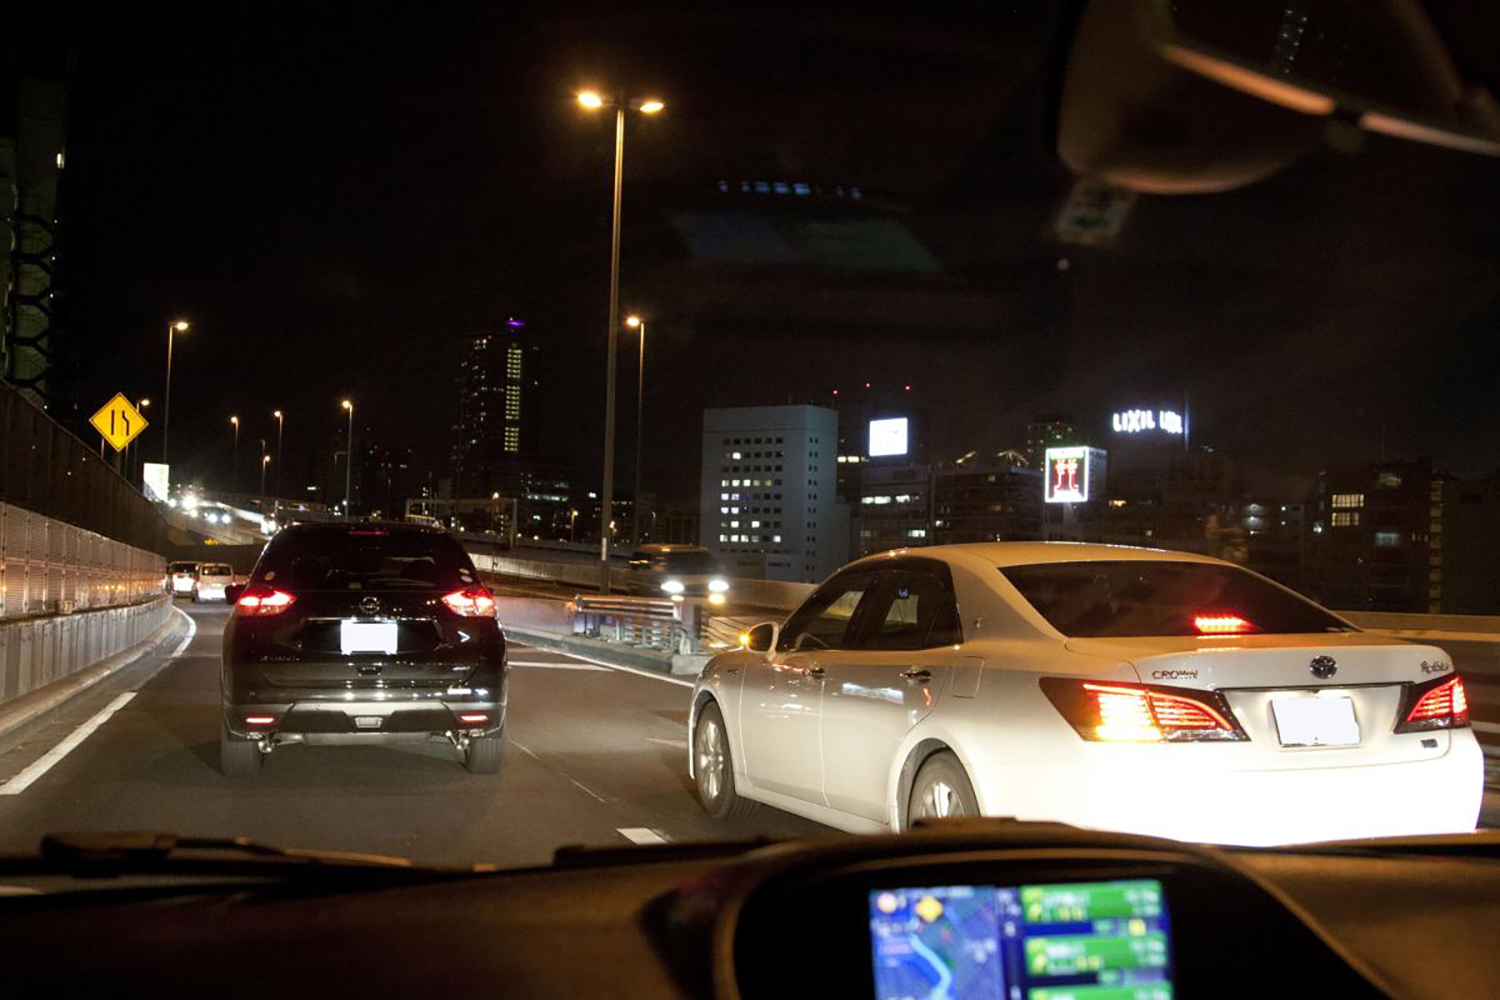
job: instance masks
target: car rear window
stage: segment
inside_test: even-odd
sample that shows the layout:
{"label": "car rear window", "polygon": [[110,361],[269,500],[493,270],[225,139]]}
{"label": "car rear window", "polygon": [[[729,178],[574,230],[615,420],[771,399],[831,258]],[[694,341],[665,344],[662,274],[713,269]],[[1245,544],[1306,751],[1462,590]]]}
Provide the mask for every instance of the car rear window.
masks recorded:
{"label": "car rear window", "polygon": [[1207,563],[1125,560],[1055,563],[1002,567],[1000,571],[1054,628],[1070,637],[1190,636],[1230,632],[1256,634],[1304,634],[1355,630],[1309,601],[1238,568]]}
{"label": "car rear window", "polygon": [[256,582],[278,583],[297,590],[447,589],[478,581],[471,562],[457,542],[445,532],[423,529],[323,525],[288,529],[272,540],[255,571]]}
{"label": "car rear window", "polygon": [[687,551],[665,553],[666,567],[668,572],[690,575],[712,574],[716,569],[715,560],[712,553],[704,551]]}
{"label": "car rear window", "polygon": [[233,574],[232,566],[225,564],[206,564],[200,569],[200,574],[206,576],[229,576]]}
{"label": "car rear window", "polygon": [[174,562],[169,564],[169,572],[174,573],[194,573],[198,571],[198,564],[190,562]]}

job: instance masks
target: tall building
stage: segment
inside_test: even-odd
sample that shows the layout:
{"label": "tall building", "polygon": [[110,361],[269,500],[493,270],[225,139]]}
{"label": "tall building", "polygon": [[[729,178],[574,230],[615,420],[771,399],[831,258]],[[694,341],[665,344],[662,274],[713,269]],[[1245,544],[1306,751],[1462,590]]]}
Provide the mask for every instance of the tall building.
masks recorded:
{"label": "tall building", "polygon": [[916,544],[925,544],[930,518],[930,469],[928,465],[928,413],[910,384],[876,385],[867,382],[849,389],[833,390],[829,403],[838,415],[839,438],[836,462],[837,498],[847,507],[850,516],[848,550],[855,556]]}
{"label": "tall building", "polygon": [[1444,484],[1440,539],[1442,564],[1436,572],[1442,613],[1500,615],[1500,475],[1484,480],[1450,480]]}
{"label": "tall building", "polygon": [[460,344],[453,457],[457,494],[462,497],[484,497],[498,490],[502,480],[513,479],[516,471],[537,458],[536,436],[538,431],[536,357],[539,347],[534,332],[523,322],[512,318],[496,330],[464,338]]}
{"label": "tall building", "polygon": [[1332,469],[1321,477],[1314,525],[1316,566],[1312,578],[1314,590],[1324,604],[1342,610],[1425,613],[1442,611],[1444,576],[1444,476],[1435,473],[1429,460]]}
{"label": "tall building", "polygon": [[854,546],[851,553],[856,557],[898,548],[931,545],[932,500],[932,467],[928,465],[872,465],[863,468],[860,474],[858,495],[849,499],[854,529]]}
{"label": "tall building", "polygon": [[1039,415],[1026,425],[1026,448],[1024,454],[1029,468],[1039,470],[1043,468],[1046,448],[1078,444],[1076,428],[1072,416],[1063,414]]}
{"label": "tall building", "polygon": [[766,579],[794,582],[818,582],[848,560],[848,513],[836,497],[838,414],[831,409],[802,405],[780,406],[710,409],[704,412],[701,476],[700,543],[716,553],[731,572],[754,573],[762,567]]}
{"label": "tall building", "polygon": [[938,465],[933,472],[933,509],[931,539],[933,545],[1001,541],[1037,540],[1043,538],[1043,471],[1012,465],[979,465],[967,462]]}

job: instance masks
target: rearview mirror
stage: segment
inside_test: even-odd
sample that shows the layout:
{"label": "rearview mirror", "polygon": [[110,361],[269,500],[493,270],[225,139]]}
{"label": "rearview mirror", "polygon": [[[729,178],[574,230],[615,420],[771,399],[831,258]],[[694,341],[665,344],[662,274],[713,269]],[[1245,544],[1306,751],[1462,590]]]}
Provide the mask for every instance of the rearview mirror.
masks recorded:
{"label": "rearview mirror", "polygon": [[760,623],[741,635],[740,642],[742,648],[752,652],[766,653],[774,649],[779,637],[780,626],[775,623]]}
{"label": "rearview mirror", "polygon": [[1081,14],[1063,73],[1056,129],[1058,155],[1076,174],[1131,190],[1153,193],[1197,193],[1229,190],[1264,179],[1322,144],[1356,148],[1361,130],[1500,156],[1500,108],[1485,86],[1462,78],[1444,39],[1416,0],[1307,0],[1294,6],[1229,0],[1091,0]]}
{"label": "rearview mirror", "polygon": [[231,605],[236,603],[239,597],[245,589],[246,584],[228,584],[224,589],[225,597],[226,602]]}

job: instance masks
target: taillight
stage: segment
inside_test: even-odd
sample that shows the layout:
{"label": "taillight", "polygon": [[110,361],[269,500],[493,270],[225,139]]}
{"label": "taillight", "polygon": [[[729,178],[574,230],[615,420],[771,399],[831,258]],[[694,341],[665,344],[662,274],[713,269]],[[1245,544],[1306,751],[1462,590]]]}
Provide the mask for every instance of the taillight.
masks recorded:
{"label": "taillight", "polygon": [[1194,628],[1200,634],[1213,635],[1242,634],[1254,631],[1254,626],[1243,618],[1232,614],[1207,613],[1196,615],[1193,619]]}
{"label": "taillight", "polygon": [[459,713],[458,717],[461,722],[467,724],[482,724],[488,721],[489,717],[487,713]]}
{"label": "taillight", "polygon": [[1092,741],[1135,742],[1243,741],[1248,739],[1220,693],[1124,682],[1099,682],[1047,677],[1040,679],[1041,690],[1083,739]]}
{"label": "taillight", "polygon": [[246,726],[262,727],[274,725],[276,720],[274,716],[270,715],[248,715],[244,717]]}
{"label": "taillight", "polygon": [[445,595],[441,600],[449,609],[460,616],[471,617],[489,617],[494,615],[496,606],[493,596],[487,589],[481,586],[472,586]]}
{"label": "taillight", "polygon": [[1465,727],[1470,724],[1469,710],[1465,688],[1460,676],[1456,675],[1410,686],[1407,691],[1399,723],[1395,729],[1397,733]]}
{"label": "taillight", "polygon": [[292,595],[263,584],[253,584],[244,590],[236,602],[236,609],[243,615],[274,615],[282,613],[294,603],[296,598]]}

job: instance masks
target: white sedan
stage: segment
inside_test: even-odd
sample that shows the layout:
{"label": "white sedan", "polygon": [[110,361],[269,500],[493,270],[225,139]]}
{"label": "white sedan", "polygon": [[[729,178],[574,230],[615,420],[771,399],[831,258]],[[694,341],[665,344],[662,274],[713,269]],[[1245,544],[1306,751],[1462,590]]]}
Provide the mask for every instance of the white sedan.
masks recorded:
{"label": "white sedan", "polygon": [[854,833],[902,829],[918,818],[985,814],[1209,842],[1259,844],[1474,830],[1483,794],[1483,756],[1471,729],[1463,684],[1443,650],[1365,632],[1278,584],[1226,562],[1185,553],[1072,543],[993,543],[901,550],[857,560],[826,581],[783,625],[759,624],[742,638],[742,648],[712,659],[697,682],[689,724],[690,768],[702,806],[714,816],[741,815],[759,801]]}

